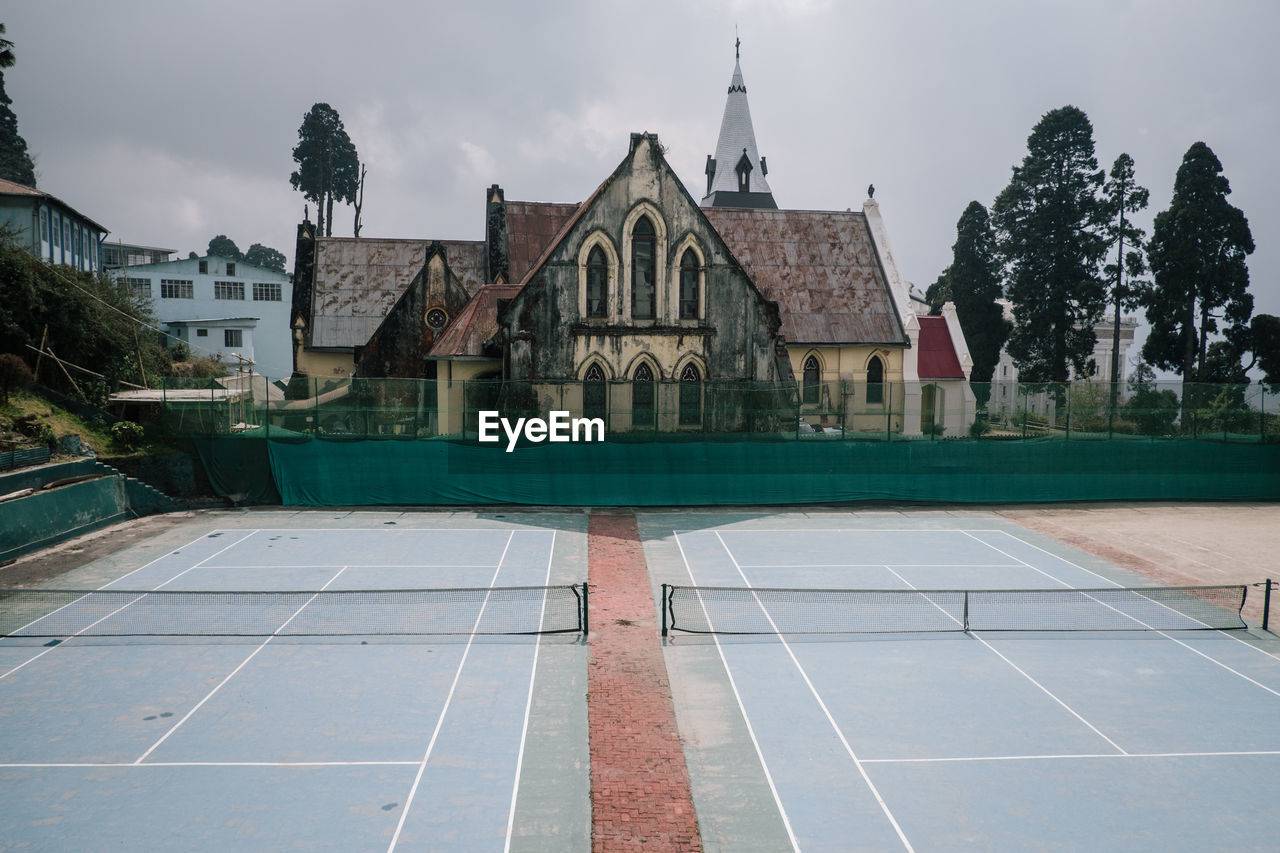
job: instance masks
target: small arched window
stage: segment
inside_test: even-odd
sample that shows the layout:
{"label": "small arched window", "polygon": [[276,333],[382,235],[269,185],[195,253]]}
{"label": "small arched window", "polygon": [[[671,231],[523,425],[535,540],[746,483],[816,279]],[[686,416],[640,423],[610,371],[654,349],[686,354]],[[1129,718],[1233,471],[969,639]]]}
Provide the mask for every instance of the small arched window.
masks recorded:
{"label": "small arched window", "polygon": [[815,405],[820,402],[821,390],[821,372],[819,363],[815,356],[809,355],[803,365],[803,391],[802,402],[806,405]]}
{"label": "small arched window", "polygon": [[607,413],[607,387],[603,370],[598,363],[592,363],[584,375],[583,392],[583,413],[586,418],[604,418]]}
{"label": "small arched window", "polygon": [[701,423],[701,403],[702,395],[700,370],[691,362],[683,368],[680,375],[679,398],[679,422],[681,426],[695,426]]}
{"label": "small arched window", "polygon": [[648,364],[643,362],[634,370],[632,388],[632,423],[634,429],[654,429],[656,425],[655,384],[653,372]]}
{"label": "small arched window", "polygon": [[586,282],[586,316],[593,318],[602,318],[606,316],[606,309],[608,274],[608,265],[604,252],[600,246],[596,244],[588,255]]}
{"label": "small arched window", "polygon": [[867,387],[866,402],[870,404],[883,404],[884,364],[878,356],[873,356],[868,364],[867,371]]}
{"label": "small arched window", "polygon": [[656,238],[654,228],[647,216],[641,216],[633,227],[632,242],[631,312],[634,319],[653,319],[656,315]]}
{"label": "small arched window", "polygon": [[699,312],[699,271],[698,258],[692,249],[686,249],[681,258],[680,271],[679,314],[680,319],[697,319]]}

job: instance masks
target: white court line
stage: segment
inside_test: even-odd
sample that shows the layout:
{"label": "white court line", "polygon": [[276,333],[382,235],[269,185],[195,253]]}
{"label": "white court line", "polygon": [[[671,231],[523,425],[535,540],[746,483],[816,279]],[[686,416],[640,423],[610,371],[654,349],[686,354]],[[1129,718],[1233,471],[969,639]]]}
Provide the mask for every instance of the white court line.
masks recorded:
{"label": "white court line", "polygon": [[[536,674],[542,636],[540,633],[536,638],[532,669],[530,676],[516,766],[504,845],[504,853],[508,853],[511,844],[524,754],[533,699]],[[555,542],[557,530],[553,528],[543,585],[550,585],[550,577],[554,556]],[[541,628],[545,615],[546,595],[542,600],[542,607],[539,623]]]}
{"label": "white court line", "polygon": [[[247,535],[227,545],[215,553],[185,569],[154,588],[159,590],[227,550],[250,538],[257,531],[250,531]],[[212,534],[206,534],[126,574],[107,583],[98,589],[106,590],[112,585],[117,583],[199,541]],[[66,643],[60,643],[55,646],[49,646],[29,659],[0,675],[0,681],[57,648],[61,648]],[[127,603],[83,628],[71,636],[76,636],[119,613],[141,598]],[[88,596],[83,596],[32,621],[18,630],[24,630],[82,600]],[[222,532],[215,529],[214,533]]]}
{"label": "white court line", "polygon": [[[140,756],[134,763],[139,765],[143,763],[148,756],[163,743],[254,658],[259,653],[319,595],[318,591],[305,602],[216,686]],[[322,589],[326,588],[343,573],[340,569],[325,585]]]}
{"label": "white court line", "polygon": [[[1210,662],[1275,696],[1280,697],[1280,692],[1256,680],[1164,631],[1153,632],[1177,644]],[[1122,588],[1121,584],[1036,546],[1011,534],[1005,533],[1016,541],[1047,554],[1075,568],[1099,578],[1117,588]],[[1064,587],[1071,588],[1066,582],[1022,560],[1019,561],[1050,578]],[[1098,602],[1146,627],[1150,627],[1141,620],[1102,602]],[[1231,638],[1274,659],[1269,653],[1235,637]],[[1015,560],[1020,559],[989,543],[983,543],[989,547]],[[973,537],[978,543],[984,540]]]}
{"label": "white court line", "polygon": [[253,564],[245,563],[232,563],[212,565],[207,567],[223,570],[228,569],[304,569],[333,570],[343,568],[351,570],[388,568],[395,569],[434,569],[451,568],[492,570],[495,566],[491,563],[479,564],[398,564],[387,563],[365,564],[290,564],[268,563]]}
{"label": "white court line", "polygon": [[212,761],[148,762],[144,764],[133,762],[104,762],[96,763],[88,762],[0,763],[0,769],[19,768],[144,768],[167,767],[241,767],[245,768],[260,767],[282,768],[305,767],[351,767],[374,766],[417,766],[418,758],[404,760],[334,761],[304,761],[286,762],[264,761]]}
{"label": "white court line", "polygon": [[[768,611],[761,605],[762,610],[773,628],[778,639],[790,657],[819,706],[865,783],[868,787],[908,853],[914,853],[914,849],[888,806],[839,726],[786,639],[777,631],[777,627]],[[751,588],[750,582],[723,540],[717,531],[716,536],[746,585]]]}
{"label": "white court line", "polygon": [[[828,564],[808,563],[789,564],[771,563],[764,564],[740,564],[743,569],[772,568],[793,569],[828,568],[879,568],[885,566],[885,563],[832,563]],[[895,562],[891,564],[903,568],[1021,568],[1026,564],[1016,563],[1007,564],[985,563],[972,563],[950,564],[928,563],[919,564],[899,563]]]}
{"label": "white court line", "polygon": [[[407,797],[391,841],[387,849],[389,853],[396,848],[407,817],[445,720],[475,637],[475,630],[483,617],[488,601],[487,596],[478,613],[443,706],[425,752],[418,766],[417,773]],[[501,569],[501,565],[510,547],[515,530],[511,528],[498,566],[491,578],[489,588],[494,587]]]}
{"label": "white court line", "polygon": [[805,534],[817,532],[832,532],[846,534],[911,533],[958,533],[979,532],[1006,532],[997,528],[823,528],[804,527],[800,528],[773,529],[753,528],[733,528],[718,530],[701,529],[672,531],[678,533],[721,532],[728,534],[745,533],[790,534]]}
{"label": "white court line", "polygon": [[[981,643],[1068,712],[1123,755],[1129,754],[1114,741],[1046,687],[996,649],[976,632],[969,632],[969,636]],[[913,584],[889,567],[884,566],[911,589],[917,589]],[[933,605],[958,624],[962,624],[934,602],[930,600]]]}
{"label": "white court line", "polygon": [[[763,770],[765,778],[794,851],[799,851],[799,844],[791,825],[790,820],[779,794],[748,715],[718,636],[713,634],[713,638],[728,680],[757,756]],[[680,532],[672,530],[692,586],[698,585],[680,539]],[[666,602],[662,601],[661,606],[666,608]],[[707,616],[704,604],[704,616]]]}
{"label": "white court line", "polygon": [[1280,750],[1258,750],[1254,751],[1182,752],[1148,753],[1127,753],[1036,755],[980,756],[960,757],[863,759],[864,763],[891,764],[924,764],[1059,760],[1082,759],[1118,759],[1123,760],[1173,758],[1201,758],[1267,756],[1280,756]]}

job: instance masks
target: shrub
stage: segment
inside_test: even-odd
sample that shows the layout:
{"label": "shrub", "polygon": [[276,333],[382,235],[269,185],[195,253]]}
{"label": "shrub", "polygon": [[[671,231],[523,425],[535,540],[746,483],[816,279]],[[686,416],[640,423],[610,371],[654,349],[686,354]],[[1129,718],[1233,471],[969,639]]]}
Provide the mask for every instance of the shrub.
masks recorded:
{"label": "shrub", "polygon": [[10,392],[24,389],[34,381],[34,375],[23,359],[19,356],[12,353],[0,354],[0,405],[8,405]]}
{"label": "shrub", "polygon": [[133,451],[140,447],[144,439],[144,429],[139,425],[129,421],[121,421],[114,424],[110,429],[112,441],[129,451]]}

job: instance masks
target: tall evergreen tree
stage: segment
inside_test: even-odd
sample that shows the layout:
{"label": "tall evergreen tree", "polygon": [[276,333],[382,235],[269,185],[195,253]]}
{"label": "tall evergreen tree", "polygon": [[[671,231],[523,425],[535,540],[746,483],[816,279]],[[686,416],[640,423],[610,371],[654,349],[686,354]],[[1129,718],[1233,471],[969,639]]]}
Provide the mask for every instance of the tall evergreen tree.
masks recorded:
{"label": "tall evergreen tree", "polygon": [[981,403],[985,402],[984,386],[991,381],[1001,350],[1010,334],[1010,325],[1005,318],[1002,306],[996,300],[1003,295],[995,253],[994,236],[987,210],[981,203],[972,200],[957,222],[957,237],[953,247],[953,261],[926,293],[926,298],[935,312],[947,301],[953,302],[973,363],[971,376]]}
{"label": "tall evergreen tree", "polygon": [[1120,332],[1123,309],[1137,307],[1142,284],[1138,279],[1146,270],[1143,246],[1145,232],[1133,223],[1132,215],[1146,208],[1149,202],[1149,190],[1136,184],[1134,176],[1134,162],[1127,153],[1121,153],[1113,164],[1108,180],[1103,187],[1103,202],[1107,223],[1104,229],[1108,253],[1115,252],[1115,262],[1106,264],[1104,270],[1107,280],[1112,283],[1111,301],[1114,308],[1110,386],[1111,411],[1115,409],[1119,393],[1120,373]]}
{"label": "tall evergreen tree", "polygon": [[1142,298],[1151,331],[1141,353],[1154,366],[1178,372],[1186,382],[1202,382],[1223,374],[1222,351],[1216,351],[1213,365],[1208,361],[1211,336],[1221,332],[1238,352],[1247,348],[1242,339],[1247,335],[1253,306],[1245,257],[1254,250],[1254,243],[1245,214],[1226,200],[1231,190],[1220,161],[1204,142],[1196,142],[1188,149],[1177,172],[1171,205],[1156,216],[1148,253],[1155,282]]}
{"label": "tall evergreen tree", "polygon": [[36,185],[35,167],[27,148],[27,143],[18,131],[18,120],[11,107],[12,101],[5,91],[3,70],[14,66],[16,61],[13,42],[3,37],[6,31],[4,24],[0,24],[0,178],[12,181],[32,187]]}
{"label": "tall evergreen tree", "polygon": [[1093,327],[1106,308],[1106,289],[1100,269],[1107,243],[1100,229],[1104,212],[1097,193],[1104,175],[1098,168],[1090,123],[1084,112],[1071,105],[1047,113],[1034,128],[1028,140],[1028,153],[1021,166],[1014,167],[1012,179],[993,204],[992,219],[996,232],[996,251],[1007,277],[1006,294],[1014,304],[1015,323],[1007,347],[1024,378],[1034,382],[1066,382],[1073,368],[1077,375],[1085,375],[1096,338]]}
{"label": "tall evergreen tree", "polygon": [[335,200],[345,203],[354,203],[359,179],[359,162],[356,149],[345,130],[339,114],[327,103],[315,103],[305,116],[299,130],[299,141],[292,153],[299,168],[292,173],[290,179],[292,186],[317,205],[317,230],[330,237],[332,228],[333,204]]}

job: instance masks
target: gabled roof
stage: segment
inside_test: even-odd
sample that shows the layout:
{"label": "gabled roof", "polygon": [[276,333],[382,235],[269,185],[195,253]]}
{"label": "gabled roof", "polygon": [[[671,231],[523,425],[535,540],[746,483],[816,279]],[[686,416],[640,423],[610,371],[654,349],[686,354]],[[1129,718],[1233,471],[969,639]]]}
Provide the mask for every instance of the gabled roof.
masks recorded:
{"label": "gabled roof", "polygon": [[110,233],[108,229],[78,211],[60,199],[46,192],[16,182],[0,179],[0,196],[19,196],[33,198],[44,198],[55,202],[104,234]]}
{"label": "gabled roof", "polygon": [[[313,288],[311,346],[318,348],[351,348],[365,345],[422,268],[430,240],[327,237],[317,239]],[[482,241],[439,241],[445,249],[449,268],[469,292],[473,292],[484,283],[486,265],[485,246]]]}
{"label": "gabled roof", "polygon": [[766,297],[779,303],[783,334],[788,342],[806,344],[875,344],[906,345],[907,339],[884,277],[864,214],[852,212],[706,208],[701,209],[743,267]]}
{"label": "gabled roof", "polygon": [[515,201],[505,201],[510,284],[522,281],[546,248],[567,222],[580,207],[579,203],[558,203]]}
{"label": "gabled roof", "polygon": [[432,348],[426,358],[438,359],[493,358],[492,354],[485,352],[484,345],[498,332],[497,317],[497,303],[500,298],[512,298],[520,292],[521,285],[491,285],[481,286]]}
{"label": "gabled roof", "polygon": [[956,348],[951,336],[946,318],[939,316],[921,316],[917,318],[920,325],[917,372],[920,379],[965,379],[964,372],[956,354]]}

